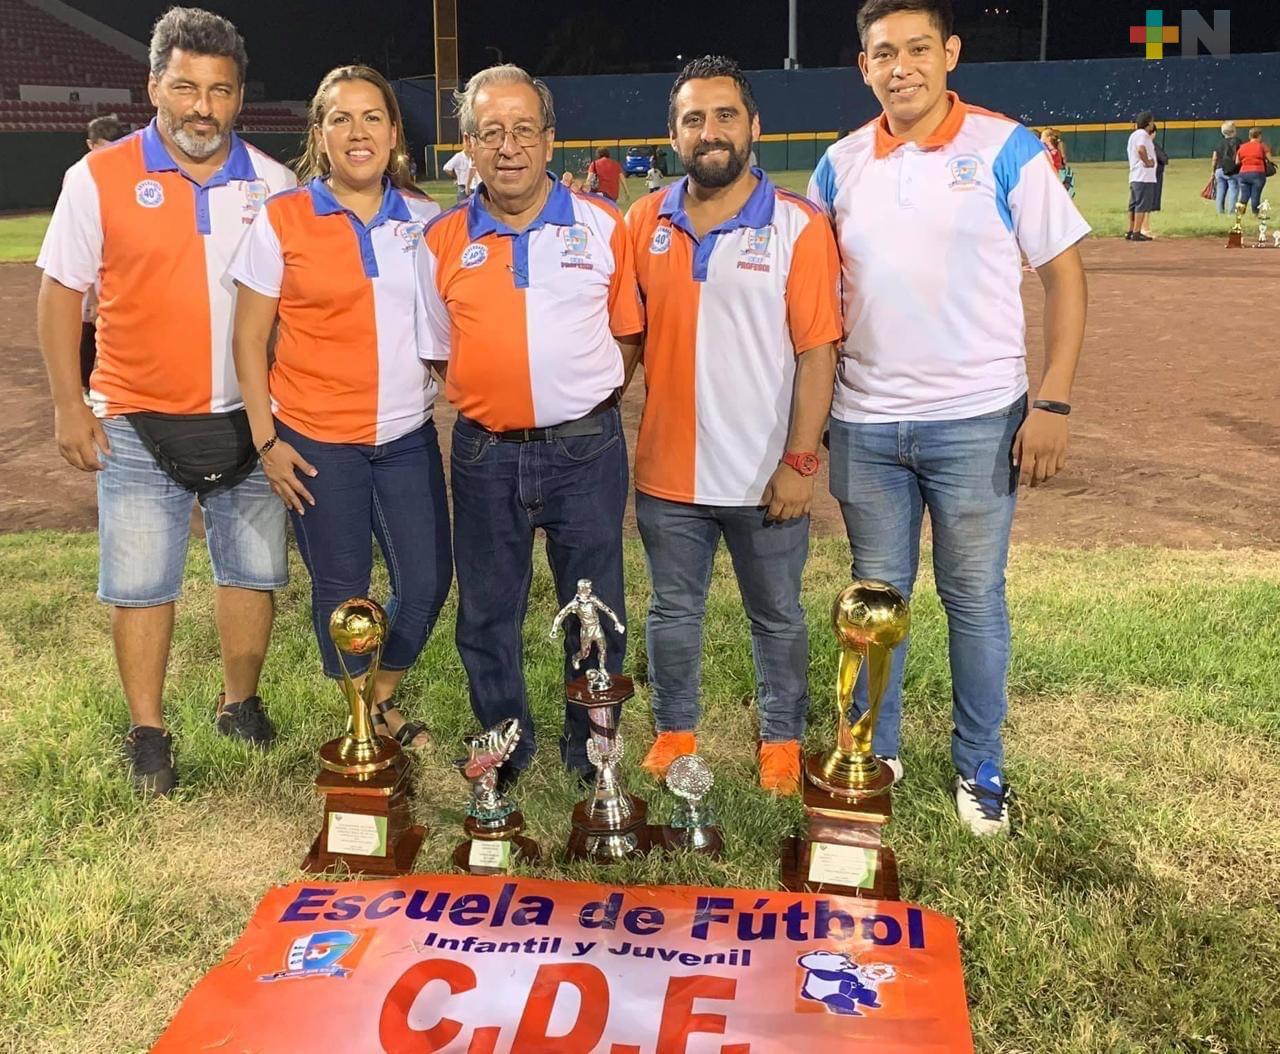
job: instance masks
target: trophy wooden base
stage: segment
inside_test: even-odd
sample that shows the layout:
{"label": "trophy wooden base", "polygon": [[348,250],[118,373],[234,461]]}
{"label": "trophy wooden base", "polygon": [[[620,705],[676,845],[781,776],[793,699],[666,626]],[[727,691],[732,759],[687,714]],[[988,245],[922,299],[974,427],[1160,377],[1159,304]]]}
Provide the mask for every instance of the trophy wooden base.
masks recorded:
{"label": "trophy wooden base", "polygon": [[634,696],[634,685],[632,679],[625,675],[612,675],[610,687],[602,691],[596,691],[591,688],[586,675],[584,674],[565,684],[566,698],[571,702],[584,707],[597,707],[623,703]]}
{"label": "trophy wooden base", "polygon": [[624,820],[612,821],[594,819],[589,815],[590,801],[579,802],[575,807],[572,816],[572,827],[566,848],[566,857],[569,861],[586,860],[603,864],[646,855],[652,848],[651,828],[647,824],[647,802],[623,791],[622,797],[629,803],[630,813]]}
{"label": "trophy wooden base", "polygon": [[1231,248],[1239,248],[1243,246],[1243,231],[1230,231],[1227,239],[1226,247]]}
{"label": "trophy wooden base", "polygon": [[668,851],[688,850],[699,854],[719,858],[723,853],[724,845],[723,834],[719,826],[688,828],[679,828],[666,825],[651,827],[650,840],[655,846]]}
{"label": "trophy wooden base", "polygon": [[540,850],[536,842],[521,833],[524,827],[522,814],[517,810],[511,814],[500,828],[484,828],[473,817],[468,815],[463,828],[470,837],[459,844],[452,855],[452,862],[455,868],[473,875],[507,874],[511,864],[516,862],[535,863],[540,859]]}
{"label": "trophy wooden base", "polygon": [[305,871],[322,872],[340,863],[354,872],[383,875],[402,875],[412,872],[414,861],[427,832],[425,826],[413,824],[409,806],[411,788],[407,773],[409,760],[401,755],[393,764],[363,780],[326,770],[321,771],[315,781],[316,790],[324,796],[324,817],[322,826],[301,866]]}
{"label": "trophy wooden base", "polygon": [[[853,798],[830,793],[805,779],[803,797],[806,827],[802,835],[785,839],[781,847],[781,886],[788,891],[821,893],[889,900],[900,899],[896,859],[892,850],[882,844],[882,831],[892,814],[891,791],[889,785],[868,796]],[[821,752],[807,758],[806,769],[821,762]]]}

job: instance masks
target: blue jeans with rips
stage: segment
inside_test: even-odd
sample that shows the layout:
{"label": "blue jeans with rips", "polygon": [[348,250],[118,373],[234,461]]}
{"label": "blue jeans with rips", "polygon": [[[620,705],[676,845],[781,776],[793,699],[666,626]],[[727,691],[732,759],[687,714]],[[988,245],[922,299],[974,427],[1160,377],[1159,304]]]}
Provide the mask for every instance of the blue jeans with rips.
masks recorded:
{"label": "blue jeans with rips", "polygon": [[[1012,463],[1012,444],[1027,411],[1024,395],[998,411],[963,420],[858,423],[830,420],[831,488],[839,502],[850,541],[853,576],[886,580],[910,598],[917,574],[923,513],[929,511],[933,536],[933,561],[937,590],[947,617],[953,705],[952,760],[959,775],[971,780],[984,759],[1003,765],[1000,731],[1007,708],[1006,682],[1011,636],[1005,593],[1005,571],[1017,490],[1017,470]],[[880,756],[898,756],[902,705],[902,680],[909,642],[903,642],[893,654],[892,672],[875,733],[873,748]],[[867,705],[865,668],[856,687],[854,707],[860,714]]]}

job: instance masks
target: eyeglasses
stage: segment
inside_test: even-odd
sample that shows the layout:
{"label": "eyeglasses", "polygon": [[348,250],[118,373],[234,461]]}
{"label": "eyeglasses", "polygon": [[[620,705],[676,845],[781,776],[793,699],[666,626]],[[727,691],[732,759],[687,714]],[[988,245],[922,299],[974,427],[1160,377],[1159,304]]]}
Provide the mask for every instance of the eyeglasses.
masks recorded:
{"label": "eyeglasses", "polygon": [[518,147],[532,147],[538,145],[546,127],[539,127],[528,124],[520,124],[511,129],[506,129],[500,126],[491,126],[469,134],[472,139],[487,149],[497,149],[501,147],[509,134]]}

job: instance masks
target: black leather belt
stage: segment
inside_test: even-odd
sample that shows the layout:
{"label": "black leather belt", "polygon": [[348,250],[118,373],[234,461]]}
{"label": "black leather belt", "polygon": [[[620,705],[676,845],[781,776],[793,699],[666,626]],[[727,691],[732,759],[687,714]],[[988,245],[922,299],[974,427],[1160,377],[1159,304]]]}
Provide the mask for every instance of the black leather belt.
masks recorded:
{"label": "black leather belt", "polygon": [[504,431],[494,431],[465,415],[458,415],[466,424],[486,432],[502,442],[529,442],[598,435],[603,432],[603,423],[599,420],[600,416],[620,403],[620,392],[614,391],[611,395],[579,419],[557,425]]}

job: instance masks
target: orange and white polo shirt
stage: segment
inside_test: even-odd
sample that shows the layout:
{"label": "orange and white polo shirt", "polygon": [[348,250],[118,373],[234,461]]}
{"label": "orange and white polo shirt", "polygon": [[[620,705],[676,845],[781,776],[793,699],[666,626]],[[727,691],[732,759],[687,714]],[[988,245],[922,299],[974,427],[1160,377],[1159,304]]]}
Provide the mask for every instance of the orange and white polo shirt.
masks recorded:
{"label": "orange and white polo shirt", "polygon": [[399,190],[386,181],[380,209],[367,225],[339,203],[321,178],[269,199],[230,266],[231,279],[265,296],[278,298],[278,332],[270,385],[274,413],[286,425],[319,442],[382,445],[422,427],[438,391],[427,360],[437,357],[432,348],[419,346],[415,315],[418,298],[416,262],[427,223],[441,211],[430,198]]}
{"label": "orange and white polo shirt", "polygon": [[759,183],[739,213],[698,239],[684,209],[687,179],[639,201],[626,215],[648,321],[644,358],[646,398],[635,455],[635,487],[646,494],[678,502],[743,507],[757,504],[786,447],[797,355],[840,340],[839,266],[831,226],[819,209],[806,199],[776,186],[757,168]]}
{"label": "orange and white polo shirt", "polygon": [[97,364],[91,379],[91,401],[98,417],[140,411],[188,414],[232,411],[242,405],[231,352],[235,288],[225,271],[238,245],[268,196],[297,184],[291,171],[232,134],[230,152],[222,168],[201,186],[183,172],[168,152],[153,120],[146,128],[100,150],[90,152],[68,170],[36,265],[65,287],[84,292],[101,279],[97,327]]}
{"label": "orange and white polo shirt", "polygon": [[941,125],[922,142],[905,142],[891,135],[883,115],[832,145],[820,160],[809,184],[809,196],[833,218],[842,263],[846,340],[838,368],[831,415],[847,422],[966,419],[1003,408],[1027,391],[1021,256],[1037,267],[1056,257],[1091,231],[1064,188],[1038,137],[1014,120],[967,104],[949,92],[951,107]]}
{"label": "orange and white polo shirt", "polygon": [[460,413],[493,431],[552,426],[582,417],[622,385],[625,371],[615,338],[638,334],[645,328],[630,246],[620,212],[612,203],[594,195],[574,194],[549,175],[551,190],[541,213],[523,232],[514,231],[490,215],[482,202],[483,188],[432,222],[426,231],[424,250],[418,254],[421,313],[437,357],[449,359],[445,393]]}

